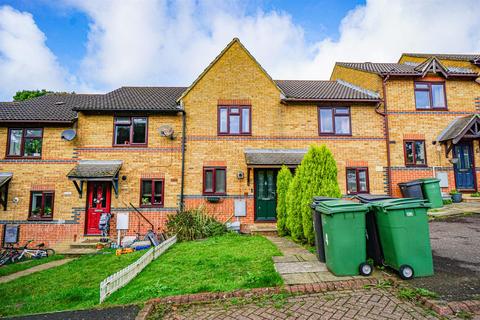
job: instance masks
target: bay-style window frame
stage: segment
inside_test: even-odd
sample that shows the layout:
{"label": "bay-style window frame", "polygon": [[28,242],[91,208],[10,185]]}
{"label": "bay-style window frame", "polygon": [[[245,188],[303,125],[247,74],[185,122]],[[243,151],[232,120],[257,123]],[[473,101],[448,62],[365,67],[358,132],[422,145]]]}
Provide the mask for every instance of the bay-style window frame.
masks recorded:
{"label": "bay-style window frame", "polygon": [[[370,192],[369,185],[369,174],[368,167],[347,167],[346,170],[346,186],[347,194],[357,194],[368,193]],[[355,171],[356,189],[357,190],[353,191],[349,190],[349,186],[348,175],[349,171]],[[365,180],[366,185],[366,189],[364,190],[359,190],[361,189],[360,184],[360,172],[365,172],[365,176],[366,182]]]}
{"label": "bay-style window frame", "polygon": [[[252,134],[252,109],[250,105],[235,105],[231,106],[221,105],[218,106],[217,119],[217,131],[218,135],[231,136],[243,136]],[[232,132],[231,125],[233,118],[238,118],[238,132]],[[223,120],[225,122],[223,125]]]}
{"label": "bay-style window frame", "polygon": [[[222,166],[212,166],[208,167],[203,167],[203,185],[202,190],[204,195],[226,195],[227,185],[227,171],[226,167]],[[212,177],[211,188],[207,187],[207,177],[210,173]],[[218,190],[217,179],[222,179],[223,185],[223,190]],[[220,175],[218,173],[219,171],[223,171],[223,178],[219,178]]]}
{"label": "bay-style window frame", "polygon": [[[165,179],[161,178],[142,178],[140,181],[140,207],[162,207],[164,206],[165,188]],[[150,203],[144,203],[143,198],[144,200],[144,183],[146,182],[151,182],[151,190],[150,195],[151,199]],[[161,182],[161,186],[160,190],[157,190],[156,186],[156,182]],[[159,202],[154,200],[159,196],[161,200]],[[160,193],[157,192],[160,191]]]}
{"label": "bay-style window frame", "polygon": [[[126,115],[115,115],[114,118],[113,141],[113,146],[127,147],[131,146],[132,147],[146,147],[148,144],[148,117],[139,115],[134,116]],[[134,136],[134,132],[135,120],[142,120],[143,118],[145,121],[145,129],[144,142],[133,142]],[[126,127],[129,126],[129,134],[128,143],[117,143],[117,131],[119,127]]]}
{"label": "bay-style window frame", "polygon": [[[407,139],[403,141],[405,166],[426,167],[427,165],[427,158],[426,145],[425,140],[421,139]],[[417,159],[416,144],[418,143],[422,143],[423,145],[424,163],[421,164],[417,164]],[[407,146],[408,142],[412,144],[412,154],[413,162],[409,162],[408,159],[407,152]]]}
{"label": "bay-style window frame", "polygon": [[[448,110],[445,81],[414,81],[414,94],[415,104],[416,110],[422,111],[423,110]],[[442,86],[443,98],[443,106],[434,106],[434,98],[432,86]],[[417,93],[428,93],[429,106],[425,107],[419,107],[417,99]]]}
{"label": "bay-style window frame", "polygon": [[[41,220],[43,221],[48,220],[53,220],[54,210],[55,192],[52,190],[32,190],[30,193],[29,216],[28,220]],[[38,212],[35,212],[35,208],[33,208],[34,202],[34,197],[40,195],[41,197],[41,201]],[[49,195],[51,198],[51,205],[48,212],[46,205],[46,199]]]}
{"label": "bay-style window frame", "polygon": [[[13,128],[9,128],[8,131],[6,155],[7,158],[16,158],[37,159],[41,159],[42,155],[43,147],[43,141],[44,129],[41,127],[29,127],[27,128],[15,127]],[[12,144],[11,137],[13,131],[21,131],[22,131],[21,135],[20,150],[20,154],[16,155],[14,154],[10,154],[10,148]],[[39,150],[38,155],[25,155],[26,140],[39,141]],[[34,135],[28,132],[33,130],[40,131],[40,134]]]}
{"label": "bay-style window frame", "polygon": [[[319,106],[317,114],[318,118],[318,131],[319,135],[324,135],[347,136],[352,136],[351,115],[351,108],[348,106],[341,106],[333,107],[323,106]],[[336,121],[337,118],[348,118],[348,123],[349,127],[347,133],[341,133],[337,132],[337,128]],[[322,118],[321,113],[326,111],[331,113],[331,123],[327,124],[322,122]],[[328,128],[331,127],[331,129]]]}

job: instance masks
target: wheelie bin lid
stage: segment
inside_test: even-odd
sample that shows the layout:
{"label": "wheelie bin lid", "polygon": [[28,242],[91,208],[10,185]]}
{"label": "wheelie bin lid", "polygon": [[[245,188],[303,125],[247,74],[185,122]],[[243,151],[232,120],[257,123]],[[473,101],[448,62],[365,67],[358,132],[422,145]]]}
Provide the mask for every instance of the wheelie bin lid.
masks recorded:
{"label": "wheelie bin lid", "polygon": [[362,203],[370,203],[376,201],[380,201],[394,198],[392,197],[387,195],[383,195],[365,194],[359,194],[355,195],[356,200],[357,199]]}
{"label": "wheelie bin lid", "polygon": [[419,180],[415,180],[411,181],[398,183],[399,186],[408,186],[406,187],[410,186],[422,184],[423,182]]}
{"label": "wheelie bin lid", "polygon": [[311,206],[312,209],[316,209],[315,208],[320,202],[332,200],[338,200],[339,198],[328,197],[322,196],[315,196],[314,198],[313,196],[313,201],[310,206]]}
{"label": "wheelie bin lid", "polygon": [[430,204],[423,199],[411,198],[395,198],[391,199],[388,199],[380,201],[373,202],[369,204],[369,206],[383,209],[384,211],[400,209],[423,208],[429,208]]}
{"label": "wheelie bin lid", "polygon": [[425,184],[432,183],[436,183],[440,182],[440,179],[435,178],[431,177],[429,178],[424,178],[416,179],[419,181]]}
{"label": "wheelie bin lid", "polygon": [[338,213],[343,213],[356,212],[363,213],[368,211],[368,207],[364,204],[356,202],[345,200],[331,200],[325,201],[319,203],[316,207],[316,211],[321,213],[330,215]]}

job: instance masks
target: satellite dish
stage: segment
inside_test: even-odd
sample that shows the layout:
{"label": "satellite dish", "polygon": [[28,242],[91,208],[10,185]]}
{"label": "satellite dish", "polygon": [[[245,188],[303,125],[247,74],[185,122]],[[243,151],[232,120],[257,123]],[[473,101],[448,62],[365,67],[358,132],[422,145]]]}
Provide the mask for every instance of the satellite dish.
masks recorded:
{"label": "satellite dish", "polygon": [[71,141],[76,137],[76,131],[73,129],[66,129],[68,130],[64,130],[61,135],[62,140]]}
{"label": "satellite dish", "polygon": [[167,137],[173,140],[174,138],[174,131],[172,127],[168,125],[164,125],[159,128],[160,135],[164,137]]}

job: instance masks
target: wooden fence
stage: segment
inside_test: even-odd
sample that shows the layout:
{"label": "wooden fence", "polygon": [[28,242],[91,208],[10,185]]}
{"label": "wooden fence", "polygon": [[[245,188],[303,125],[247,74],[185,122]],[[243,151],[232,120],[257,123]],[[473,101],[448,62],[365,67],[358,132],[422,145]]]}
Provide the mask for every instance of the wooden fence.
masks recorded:
{"label": "wooden fence", "polygon": [[100,303],[102,303],[107,297],[127,284],[134,278],[152,261],[158,258],[162,254],[171,246],[177,241],[176,235],[168,239],[162,243],[157,246],[150,249],[136,261],[128,266],[103,280],[100,284]]}

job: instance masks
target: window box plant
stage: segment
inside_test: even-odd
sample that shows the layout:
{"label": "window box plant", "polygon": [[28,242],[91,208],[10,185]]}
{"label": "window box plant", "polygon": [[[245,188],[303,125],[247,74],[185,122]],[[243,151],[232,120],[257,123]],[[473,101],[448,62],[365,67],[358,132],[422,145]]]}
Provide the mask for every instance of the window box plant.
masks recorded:
{"label": "window box plant", "polygon": [[454,203],[458,203],[462,202],[462,194],[455,189],[454,189],[450,191],[450,194],[452,198],[452,202]]}

